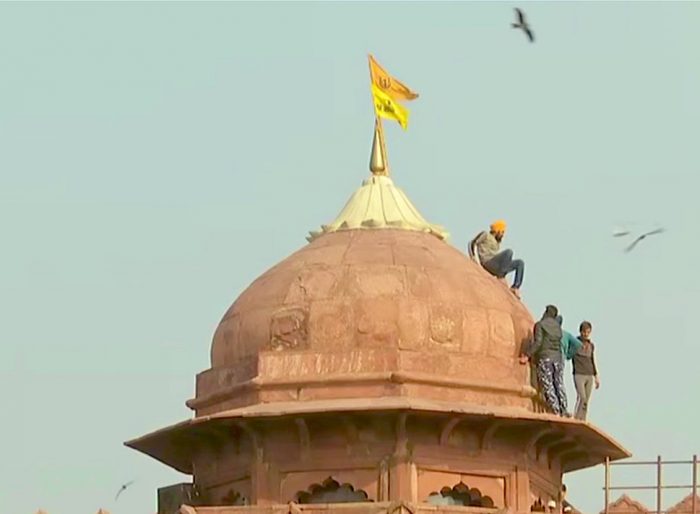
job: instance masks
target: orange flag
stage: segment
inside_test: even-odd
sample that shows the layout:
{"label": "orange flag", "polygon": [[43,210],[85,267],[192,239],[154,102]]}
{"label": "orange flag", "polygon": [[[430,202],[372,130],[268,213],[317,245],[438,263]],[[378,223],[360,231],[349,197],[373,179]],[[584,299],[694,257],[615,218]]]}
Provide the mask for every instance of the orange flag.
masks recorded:
{"label": "orange flag", "polygon": [[394,99],[401,100],[412,100],[420,96],[397,79],[393,77],[376,61],[372,55],[369,55],[370,73],[372,83]]}

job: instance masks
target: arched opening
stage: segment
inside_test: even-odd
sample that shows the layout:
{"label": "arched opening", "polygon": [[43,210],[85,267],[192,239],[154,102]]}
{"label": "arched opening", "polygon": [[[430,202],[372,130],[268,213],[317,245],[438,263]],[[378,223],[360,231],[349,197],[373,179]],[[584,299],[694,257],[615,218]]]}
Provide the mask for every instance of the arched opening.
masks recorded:
{"label": "arched opening", "polygon": [[309,486],[306,491],[299,491],[296,495],[296,502],[300,504],[342,503],[371,502],[366,492],[360,489],[356,490],[351,484],[347,483],[341,484],[331,477],[329,477],[320,484],[316,483]]}
{"label": "arched opening", "polygon": [[488,496],[484,496],[478,488],[472,488],[460,481],[459,483],[452,487],[446,486],[442,488],[439,492],[431,492],[426,501],[427,503],[435,505],[449,505],[466,506],[488,508],[495,508],[494,500]]}
{"label": "arched opening", "polygon": [[229,489],[226,494],[222,499],[223,505],[230,506],[243,506],[248,505],[248,499],[237,491],[233,489]]}
{"label": "arched opening", "polygon": [[530,508],[531,513],[532,512],[544,512],[546,511],[545,504],[542,500],[541,498],[537,498],[533,503]]}

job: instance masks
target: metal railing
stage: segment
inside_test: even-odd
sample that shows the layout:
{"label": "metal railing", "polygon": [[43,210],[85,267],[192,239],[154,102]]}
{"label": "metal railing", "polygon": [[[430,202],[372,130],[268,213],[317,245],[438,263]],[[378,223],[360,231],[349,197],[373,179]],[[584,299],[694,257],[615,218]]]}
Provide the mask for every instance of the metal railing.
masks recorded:
{"label": "metal railing", "polygon": [[[698,488],[698,456],[694,454],[692,460],[688,461],[663,461],[659,455],[656,461],[626,461],[611,463],[609,458],[606,458],[605,465],[605,505],[604,513],[609,514],[610,498],[610,492],[616,490],[656,490],[656,514],[664,514],[665,512],[662,508],[662,491],[668,489],[692,489],[692,495],[691,514],[700,514],[700,507],[697,496]],[[611,486],[611,468],[615,466],[656,466],[656,485],[648,486]],[[662,471],[665,465],[692,465],[692,485],[664,484],[662,478]]]}

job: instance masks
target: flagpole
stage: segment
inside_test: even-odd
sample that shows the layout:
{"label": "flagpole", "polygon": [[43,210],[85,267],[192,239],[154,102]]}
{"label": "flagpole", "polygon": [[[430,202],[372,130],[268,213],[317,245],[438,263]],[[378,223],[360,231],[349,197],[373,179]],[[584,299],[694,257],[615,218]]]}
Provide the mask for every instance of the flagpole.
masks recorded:
{"label": "flagpole", "polygon": [[[381,119],[376,113],[376,107],[374,107],[375,110],[375,129],[379,137],[380,147],[381,152],[385,169],[383,174],[387,176],[389,175],[389,170],[388,155],[386,150],[386,146],[384,133],[383,126]],[[371,62],[372,57],[371,54],[368,54],[368,64],[370,76],[370,89],[374,83],[374,79]],[[374,98],[372,98],[373,106],[374,106]]]}
{"label": "flagpole", "polygon": [[383,157],[385,168],[385,175],[389,177],[390,170],[386,148],[384,132],[383,128],[383,124],[379,116],[375,116],[376,124],[377,131],[379,136],[381,150]]}

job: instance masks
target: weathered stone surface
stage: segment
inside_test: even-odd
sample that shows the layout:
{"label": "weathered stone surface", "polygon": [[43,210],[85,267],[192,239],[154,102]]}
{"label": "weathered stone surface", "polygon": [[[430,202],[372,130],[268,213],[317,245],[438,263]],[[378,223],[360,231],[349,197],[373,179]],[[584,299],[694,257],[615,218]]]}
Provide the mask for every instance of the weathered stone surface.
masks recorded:
{"label": "weathered stone surface", "polygon": [[[396,347],[398,340],[398,304],[393,297],[384,296],[382,297],[372,297],[357,299],[356,304],[356,320],[357,340],[360,346],[377,345],[384,347]],[[352,330],[352,326],[347,328]]]}
{"label": "weathered stone surface", "polygon": [[221,322],[214,337],[219,341],[219,345],[212,345],[211,350],[211,358],[212,362],[238,361],[246,357],[241,352],[245,350],[245,345],[240,345],[240,314],[234,313]]}
{"label": "weathered stone surface", "polygon": [[394,264],[405,266],[409,268],[425,268],[429,269],[435,267],[439,268],[444,264],[435,254],[431,252],[427,245],[395,245],[393,248]]}
{"label": "weathered stone surface", "polygon": [[515,340],[515,336],[511,314],[501,310],[489,309],[488,315],[490,334],[489,339],[493,342],[488,348],[488,355],[505,359],[515,359],[519,351],[518,345],[514,345]]}
{"label": "weathered stone surface", "polygon": [[[326,375],[352,372],[357,378],[358,395],[367,386],[365,375],[381,368],[390,373],[385,378],[387,391],[408,391],[389,385],[416,378],[393,376],[407,369],[421,374],[464,380],[495,380],[512,392],[510,403],[531,409],[531,402],[517,394],[518,387],[528,384],[527,369],[516,362],[520,347],[530,334],[533,320],[525,308],[509,291],[507,285],[492,277],[457,249],[429,234],[397,230],[335,232],[324,235],[282,261],[252,283],[227,312],[216,331],[212,345],[212,369],[232,368],[257,356],[259,361],[256,387],[266,388],[270,380],[305,376],[315,384],[322,384]],[[219,383],[234,387],[230,394],[239,397],[260,398],[260,395],[245,396],[236,390],[232,375],[220,381],[208,380],[191,405],[206,405],[206,412],[216,412],[215,402],[229,405],[224,388],[217,398],[212,389]],[[410,359],[395,360],[388,369],[378,366],[367,353],[358,361],[352,353],[364,348],[416,352]],[[445,394],[452,398],[488,405],[493,396],[465,386]],[[280,397],[301,397],[293,384],[274,386],[277,390],[290,389]],[[332,399],[337,377],[329,381],[322,397]],[[439,390],[450,386],[430,385],[430,398],[439,397]],[[337,397],[347,397],[347,386],[345,382]],[[275,359],[265,358],[266,352],[274,352]],[[429,391],[421,385],[410,391]],[[318,385],[307,386],[310,395]]]}
{"label": "weathered stone surface", "polygon": [[332,296],[334,287],[338,279],[337,273],[331,270],[317,269],[312,270],[302,269],[297,275],[295,280],[291,283],[284,302],[286,304],[301,304],[307,302],[311,299],[324,299]]}
{"label": "weathered stone surface", "polygon": [[353,266],[349,268],[354,289],[347,292],[355,296],[361,298],[389,295],[397,297],[405,293],[405,271],[403,267],[390,265],[381,265],[374,264],[370,265]]}
{"label": "weathered stone surface", "polygon": [[475,308],[468,308],[463,310],[465,319],[463,324],[464,334],[462,345],[462,353],[478,356],[482,356],[486,354],[491,346],[489,328],[488,311],[483,309]]}
{"label": "weathered stone surface", "polygon": [[307,309],[299,307],[289,307],[280,309],[272,314],[270,332],[270,341],[269,348],[276,351],[281,351],[293,349],[297,350],[304,349],[308,346],[307,333]]}
{"label": "weathered stone surface", "polygon": [[250,357],[238,360],[235,366],[214,368],[205,371],[198,374],[196,380],[196,387],[198,396],[209,394],[215,391],[248,381],[258,375],[258,356],[250,356]]}
{"label": "weathered stone surface", "polygon": [[417,268],[407,267],[406,272],[409,295],[418,299],[424,299],[430,297],[433,290],[431,281],[426,270],[422,268]]}
{"label": "weathered stone surface", "polygon": [[318,351],[337,351],[350,350],[356,346],[355,331],[350,329],[354,324],[355,314],[354,303],[349,299],[343,297],[331,300],[314,301],[310,303],[309,326],[309,337],[311,349]]}
{"label": "weathered stone surface", "polygon": [[429,312],[427,304],[414,297],[398,298],[398,312],[399,348],[403,350],[418,350],[426,347],[429,342],[424,335],[428,332],[429,320]]}
{"label": "weathered stone surface", "polygon": [[392,246],[387,244],[376,244],[372,246],[358,245],[353,245],[349,246],[342,260],[343,264],[348,265],[368,264],[377,265],[389,265],[393,264],[393,259]]}
{"label": "weathered stone surface", "polygon": [[463,323],[462,306],[444,302],[430,303],[429,310],[430,336],[431,341],[443,348],[448,349],[457,349],[461,346],[461,342],[463,337]]}
{"label": "weathered stone surface", "polygon": [[263,380],[272,380],[284,378],[295,378],[300,381],[323,380],[324,375],[330,379],[338,375],[357,375],[361,373],[368,373],[387,372],[397,368],[398,362],[398,351],[391,349],[381,349],[365,348],[352,351],[319,353],[315,352],[265,353],[259,357],[259,373]]}

